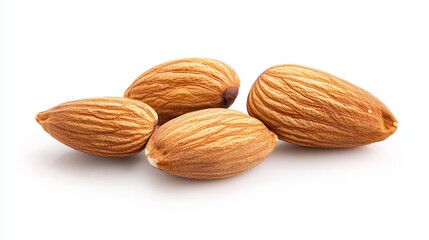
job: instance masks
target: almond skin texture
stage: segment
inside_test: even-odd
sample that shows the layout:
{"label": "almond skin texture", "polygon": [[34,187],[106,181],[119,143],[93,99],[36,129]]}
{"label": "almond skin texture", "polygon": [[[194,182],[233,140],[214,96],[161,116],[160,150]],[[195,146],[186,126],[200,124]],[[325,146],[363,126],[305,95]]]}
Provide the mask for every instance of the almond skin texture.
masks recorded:
{"label": "almond skin texture", "polygon": [[341,148],[354,147],[384,140],[397,130],[397,120],[382,102],[365,90],[339,78],[319,70],[297,65],[278,65],[270,68],[260,75],[252,87],[247,100],[248,114],[259,119],[282,140],[302,146],[330,148]]}
{"label": "almond skin texture", "polygon": [[143,150],[157,123],[157,114],[150,106],[142,102],[125,98],[105,97],[103,98],[93,98],[67,102],[40,113],[36,117],[36,121],[52,136],[62,143],[79,151],[98,156],[117,157],[126,157],[137,153]]}
{"label": "almond skin texture", "polygon": [[127,90],[123,96],[142,101],[153,107],[159,116],[158,124],[161,125],[169,120],[186,113],[207,108],[228,108],[234,101],[238,93],[240,84],[238,76],[233,69],[226,64],[216,60],[201,58],[189,58],[170,61],[156,66],[140,75],[131,85]]}
{"label": "almond skin texture", "polygon": [[264,160],[273,150],[276,145],[277,136],[266,128],[264,124],[258,120],[240,112],[233,110],[217,108],[197,111],[186,114],[172,120],[161,126],[151,137],[145,150],[146,156],[151,165],[173,175],[194,179],[218,179],[233,176],[252,168]]}

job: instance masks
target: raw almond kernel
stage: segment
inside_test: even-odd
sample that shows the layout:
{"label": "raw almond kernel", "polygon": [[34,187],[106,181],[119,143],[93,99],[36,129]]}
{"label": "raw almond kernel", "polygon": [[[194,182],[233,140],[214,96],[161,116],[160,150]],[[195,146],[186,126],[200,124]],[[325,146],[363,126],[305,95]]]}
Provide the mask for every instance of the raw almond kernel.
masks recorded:
{"label": "raw almond kernel", "polygon": [[313,147],[333,148],[354,147],[384,140],[397,130],[397,120],[382,102],[365,90],[339,78],[319,70],[297,65],[278,65],[268,69],[262,73],[253,85],[248,96],[247,107],[249,115],[259,119],[282,140],[299,145]]}
{"label": "raw almond kernel", "polygon": [[185,114],[170,121],[160,127],[151,137],[145,150],[147,159],[151,165],[173,175],[195,179],[218,179],[233,176],[252,168],[265,159],[273,150],[276,145],[277,136],[266,128],[264,124],[256,119],[237,111],[218,108],[197,111]]}
{"label": "raw almond kernel", "polygon": [[36,119],[39,124],[52,136],[62,143],[79,151],[94,155],[112,157],[126,157],[138,153],[143,149],[154,130],[157,120],[157,114],[150,106],[142,102],[126,98],[108,97],[102,98],[95,98],[66,102],[48,110],[37,114]]}
{"label": "raw almond kernel", "polygon": [[186,113],[207,108],[228,108],[234,101],[238,93],[240,83],[237,75],[233,69],[226,64],[217,60],[201,58],[186,58],[167,62],[154,67],[140,75],[125,92],[124,96],[130,98],[142,101],[153,107],[158,114],[159,118],[158,125],[163,124],[169,120]]}

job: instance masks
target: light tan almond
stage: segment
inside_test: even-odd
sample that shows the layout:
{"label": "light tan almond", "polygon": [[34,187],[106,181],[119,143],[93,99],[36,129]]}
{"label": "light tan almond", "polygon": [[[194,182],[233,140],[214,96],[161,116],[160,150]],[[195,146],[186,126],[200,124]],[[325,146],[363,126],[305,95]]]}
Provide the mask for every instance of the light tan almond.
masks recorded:
{"label": "light tan almond", "polygon": [[67,102],[40,113],[36,117],[37,122],[52,136],[62,143],[79,151],[94,155],[112,157],[126,157],[140,152],[144,147],[154,130],[157,120],[157,114],[150,106],[140,101],[125,98],[107,97],[102,98],[93,98]]}
{"label": "light tan almond", "polygon": [[146,156],[151,165],[173,175],[195,179],[218,179],[233,176],[252,168],[264,160],[273,150],[276,145],[277,136],[266,128],[259,120],[237,111],[219,108],[215,108],[192,112],[173,119],[160,127],[151,137],[145,150]]}
{"label": "light tan almond", "polygon": [[231,67],[224,63],[213,59],[197,58],[186,58],[167,62],[154,67],[140,75],[125,92],[124,96],[130,98],[142,101],[153,107],[158,114],[159,118],[158,125],[163,124],[169,120],[186,113],[207,108],[228,108],[234,101],[238,93],[240,83],[237,75]]}
{"label": "light tan almond", "polygon": [[384,140],[397,130],[397,120],[382,102],[365,90],[337,77],[319,70],[297,65],[278,65],[270,68],[260,75],[252,87],[247,99],[247,110],[250,115],[259,119],[282,140],[299,145],[313,147],[333,148],[354,147]]}

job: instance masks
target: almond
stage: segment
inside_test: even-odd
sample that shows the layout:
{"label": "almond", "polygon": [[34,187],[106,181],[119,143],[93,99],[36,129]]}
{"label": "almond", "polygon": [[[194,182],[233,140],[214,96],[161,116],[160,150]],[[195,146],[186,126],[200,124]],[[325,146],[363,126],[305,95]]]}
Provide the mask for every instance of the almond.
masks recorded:
{"label": "almond", "polygon": [[319,70],[297,65],[278,65],[270,68],[260,75],[252,87],[247,99],[247,108],[250,115],[259,119],[282,140],[299,145],[313,147],[333,148],[354,147],[384,140],[397,130],[397,120],[382,102],[365,90],[337,77]]}
{"label": "almond", "polygon": [[163,124],[169,120],[186,113],[207,108],[228,108],[234,101],[238,93],[240,83],[237,75],[233,69],[226,64],[216,60],[201,58],[189,58],[170,61],[156,66],[140,75],[125,92],[124,96],[130,98],[142,101],[153,107],[158,114],[159,118],[158,125]]}
{"label": "almond", "polygon": [[170,121],[160,127],[151,137],[145,150],[146,156],[151,165],[165,172],[182,177],[196,179],[218,179],[233,176],[252,168],[264,160],[273,150],[276,145],[277,136],[266,128],[264,124],[256,119],[237,111],[218,108],[197,111],[185,114]]}
{"label": "almond", "polygon": [[140,152],[144,147],[154,130],[157,120],[157,114],[150,106],[140,101],[125,98],[107,97],[102,98],[93,98],[67,102],[40,113],[36,117],[37,122],[52,136],[62,143],[79,151],[94,155],[112,157],[126,157]]}

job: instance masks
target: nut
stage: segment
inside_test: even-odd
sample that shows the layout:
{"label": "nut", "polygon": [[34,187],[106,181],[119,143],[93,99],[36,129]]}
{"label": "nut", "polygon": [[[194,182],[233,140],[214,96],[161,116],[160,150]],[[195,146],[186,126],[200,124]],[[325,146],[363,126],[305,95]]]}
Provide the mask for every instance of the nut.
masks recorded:
{"label": "nut", "polygon": [[167,62],[154,67],[140,75],[125,92],[124,96],[130,98],[142,101],[153,107],[158,114],[159,118],[158,125],[163,124],[169,120],[186,113],[207,108],[228,108],[234,101],[238,93],[240,83],[237,75],[233,69],[224,63],[213,59],[197,58],[188,58]]}
{"label": "nut", "polygon": [[256,119],[237,111],[218,108],[197,111],[185,114],[170,121],[160,127],[151,137],[145,150],[146,156],[151,165],[165,172],[182,177],[196,179],[216,179],[234,176],[255,166],[264,160],[273,150],[276,145],[277,136],[266,128],[264,124]]}
{"label": "nut", "polygon": [[112,157],[126,157],[140,152],[144,147],[154,130],[157,120],[157,114],[151,107],[142,102],[125,98],[105,97],[103,98],[95,98],[66,102],[48,110],[37,114],[36,119],[39,124],[52,136],[62,143],[79,151],[94,155]]}
{"label": "nut", "polygon": [[250,115],[259,119],[282,140],[299,145],[313,147],[333,148],[354,147],[384,140],[397,130],[397,120],[382,102],[365,90],[339,78],[319,70],[297,65],[278,65],[270,68],[260,75],[252,87],[247,99],[247,110]]}

